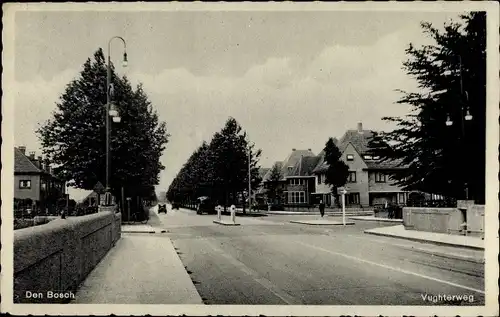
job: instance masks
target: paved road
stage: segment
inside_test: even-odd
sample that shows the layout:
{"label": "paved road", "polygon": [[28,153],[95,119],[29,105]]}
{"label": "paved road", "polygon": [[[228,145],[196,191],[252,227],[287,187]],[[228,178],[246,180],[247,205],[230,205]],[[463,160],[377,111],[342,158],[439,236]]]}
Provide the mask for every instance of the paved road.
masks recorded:
{"label": "paved road", "polygon": [[[479,258],[483,256],[482,251],[464,250],[448,247],[434,246],[408,241],[363,234],[363,230],[391,224],[381,224],[357,221],[355,226],[311,226],[289,223],[290,219],[313,219],[319,216],[271,216],[259,218],[238,218],[242,225],[233,227],[213,224],[214,215],[196,215],[193,211],[182,210],[159,215],[153,225],[165,228],[189,273],[199,293],[206,304],[285,304],[312,305],[317,304],[340,305],[484,305],[484,264],[430,255],[428,251],[437,251],[447,254],[460,254]],[[432,298],[441,295],[467,295],[466,300],[450,302]]]}

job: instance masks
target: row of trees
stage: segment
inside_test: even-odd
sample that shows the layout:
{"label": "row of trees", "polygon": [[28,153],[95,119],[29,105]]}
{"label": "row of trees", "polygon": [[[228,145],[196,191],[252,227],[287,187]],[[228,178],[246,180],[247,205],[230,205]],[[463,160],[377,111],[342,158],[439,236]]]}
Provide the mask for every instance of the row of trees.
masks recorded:
{"label": "row of trees", "polygon": [[236,203],[240,195],[248,196],[248,182],[249,160],[250,158],[250,175],[252,188],[256,188],[260,181],[258,164],[261,153],[261,149],[255,149],[254,144],[249,141],[245,132],[234,118],[230,117],[221,131],[214,134],[210,143],[204,142],[194,151],[172,182],[167,192],[167,198],[171,201],[190,202],[201,196],[209,196],[225,206],[231,203]]}
{"label": "row of trees", "polygon": [[[105,125],[106,113],[106,88],[107,70],[105,58],[101,48],[95,52],[93,60],[87,59],[79,76],[68,84],[50,119],[41,125],[37,132],[43,148],[43,153],[55,166],[54,171],[56,175],[74,187],[91,191],[98,182],[105,184],[106,164],[106,129]],[[136,196],[148,199],[154,199],[155,195],[154,185],[158,184],[160,171],[164,169],[160,159],[169,137],[165,123],[160,121],[140,83],[134,90],[126,76],[119,77],[111,64],[111,80],[114,86],[114,104],[119,112],[121,119],[121,123],[112,123],[110,140],[111,152],[110,186],[114,196],[121,200],[121,188],[125,187],[125,196],[130,197]]]}
{"label": "row of trees", "polygon": [[486,12],[474,12],[462,16],[460,23],[452,22],[445,25],[444,31],[440,31],[428,23],[422,23],[423,31],[433,39],[435,44],[418,48],[410,44],[406,51],[409,58],[403,65],[408,75],[414,77],[418,83],[420,92],[402,92],[402,97],[398,103],[412,106],[412,112],[404,118],[396,117],[386,117],[382,120],[396,123],[398,127],[394,131],[378,134],[370,143],[374,149],[372,154],[381,156],[385,160],[398,160],[409,168],[398,172],[394,176],[398,184],[406,189],[438,194],[459,199],[470,198],[479,203],[485,203],[486,103]]}

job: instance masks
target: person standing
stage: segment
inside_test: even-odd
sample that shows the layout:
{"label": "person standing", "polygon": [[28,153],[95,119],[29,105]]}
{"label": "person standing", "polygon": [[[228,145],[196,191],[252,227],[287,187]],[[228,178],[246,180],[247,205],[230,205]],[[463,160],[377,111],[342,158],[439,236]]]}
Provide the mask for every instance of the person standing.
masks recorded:
{"label": "person standing", "polygon": [[325,209],[325,204],[322,199],[319,204],[319,208],[321,216],[322,217],[324,217]]}

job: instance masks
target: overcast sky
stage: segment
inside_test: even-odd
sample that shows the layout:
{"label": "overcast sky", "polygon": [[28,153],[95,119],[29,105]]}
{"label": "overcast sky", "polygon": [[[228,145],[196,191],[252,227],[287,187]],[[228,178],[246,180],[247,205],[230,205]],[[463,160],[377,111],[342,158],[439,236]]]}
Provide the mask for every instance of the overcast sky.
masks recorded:
{"label": "overcast sky", "polygon": [[27,145],[28,150],[40,151],[40,145],[34,132],[39,124],[48,119],[67,83],[78,75],[84,62],[101,46],[105,51],[109,37],[117,35],[126,38],[129,65],[126,69],[119,66],[122,51],[121,42],[113,42],[111,56],[117,66],[117,72],[128,76],[133,83],[142,82],[161,119],[166,122],[171,138],[161,159],[166,168],[162,173],[159,190],[166,190],[180,168],[194,150],[223,126],[229,116],[235,117],[259,148],[263,150],[261,165],[268,168],[275,161],[284,159],[293,148],[320,151],[329,137],[340,138],[345,131],[361,121],[366,129],[385,130],[392,128],[380,119],[388,115],[404,115],[409,110],[404,106],[394,104],[400,95],[394,89],[415,89],[416,83],[400,69],[406,57],[404,51],[410,42],[420,44],[429,42],[419,26],[421,21],[428,21],[440,27],[447,21],[458,18],[458,13],[402,12],[205,12],[17,12],[15,18],[15,145]]}

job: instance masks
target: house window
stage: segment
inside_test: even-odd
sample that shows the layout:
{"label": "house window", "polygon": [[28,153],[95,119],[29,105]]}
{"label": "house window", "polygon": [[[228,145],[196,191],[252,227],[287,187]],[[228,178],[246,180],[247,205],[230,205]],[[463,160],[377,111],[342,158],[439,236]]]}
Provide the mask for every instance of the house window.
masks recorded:
{"label": "house window", "polygon": [[354,159],[354,155],[350,154],[348,154],[346,158],[347,158],[347,161],[353,161]]}
{"label": "house window", "polygon": [[348,180],[346,180],[350,183],[356,183],[356,172],[354,171],[350,171],[349,173]]}
{"label": "house window", "polygon": [[31,180],[20,180],[19,183],[19,188],[22,189],[31,189]]}
{"label": "house window", "polygon": [[398,199],[398,203],[403,204],[407,203],[406,202],[406,193],[399,193],[398,196],[399,196]]}
{"label": "house window", "polygon": [[322,184],[324,180],[323,181],[324,175],[322,174],[320,174],[316,177],[318,177],[318,184]]}
{"label": "house window", "polygon": [[371,160],[374,158],[370,155],[365,155],[364,158],[366,160]]}
{"label": "house window", "polygon": [[292,172],[293,166],[288,166],[288,172]]}
{"label": "house window", "polygon": [[305,181],[304,179],[292,178],[291,178],[289,182],[290,185],[305,185]]}
{"label": "house window", "polygon": [[380,156],[373,156],[373,160],[379,160],[380,158]]}
{"label": "house window", "polygon": [[292,192],[287,192],[287,199],[289,204],[295,204],[304,203],[306,202],[305,197],[305,192],[303,191],[296,191]]}
{"label": "house window", "polygon": [[346,203],[349,204],[360,204],[360,194],[358,193],[348,193],[346,196]]}
{"label": "house window", "polygon": [[375,181],[379,183],[385,183],[386,181],[386,175],[382,173],[376,173],[375,176]]}

